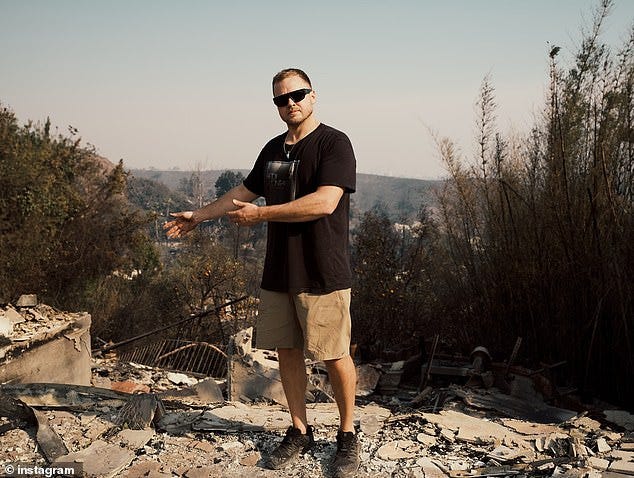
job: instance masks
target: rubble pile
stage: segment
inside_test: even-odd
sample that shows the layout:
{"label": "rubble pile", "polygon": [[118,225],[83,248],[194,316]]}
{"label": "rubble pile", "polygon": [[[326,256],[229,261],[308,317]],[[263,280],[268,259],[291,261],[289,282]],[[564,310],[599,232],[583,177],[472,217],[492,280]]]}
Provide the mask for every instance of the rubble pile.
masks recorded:
{"label": "rubble pile", "polygon": [[[0,336],[3,340],[0,344],[0,360],[8,360],[20,350],[37,340],[54,336],[67,328],[69,323],[83,316],[83,314],[74,314],[62,313],[47,305],[27,303],[30,305],[16,306],[8,305],[0,308]],[[18,303],[27,304],[23,301]]]}
{"label": "rubble pile", "polygon": [[[114,353],[91,358],[90,384],[38,383],[16,380],[0,384],[0,467],[18,462],[34,465],[81,463],[86,476],[121,477],[296,477],[312,478],[331,477],[329,466],[334,453],[338,419],[337,406],[329,400],[330,388],[319,363],[307,362],[312,401],[308,406],[308,417],[315,430],[316,446],[285,470],[265,470],[262,459],[280,442],[291,420],[279,392],[279,375],[274,354],[251,348],[249,330],[236,335],[230,357],[228,380],[217,380],[186,373],[120,361]],[[475,359],[477,367],[423,364],[421,387],[406,385],[399,380],[403,362],[378,365],[360,364],[355,422],[362,447],[358,477],[449,478],[496,476],[617,477],[634,476],[634,415],[622,410],[579,412],[547,404],[531,386],[531,381],[513,376],[510,366],[503,373],[509,389],[525,392],[510,394],[494,386],[498,380],[480,366],[480,358]],[[432,379],[433,374],[451,374],[463,379],[440,385]],[[23,318],[34,308],[15,309]]]}
{"label": "rubble pile", "polygon": [[0,383],[13,382],[50,382],[80,384],[90,384],[90,315],[85,313],[70,313],[60,312],[51,307],[37,302],[37,295],[22,295],[15,305],[9,304],[0,308]]}
{"label": "rubble pile", "polygon": [[[316,447],[286,470],[274,471],[263,468],[262,457],[275,447],[289,423],[287,412],[280,404],[230,402],[223,399],[212,402],[194,390],[204,380],[133,364],[121,364],[110,358],[93,360],[93,379],[103,385],[105,377],[112,383],[137,383],[149,388],[151,392],[132,395],[108,390],[104,388],[63,386],[37,394],[26,385],[2,386],[0,390],[40,410],[41,417],[61,440],[68,452],[55,458],[58,462],[81,461],[88,476],[278,477],[328,477],[330,460],[334,454],[338,416],[334,403],[309,404],[309,418],[315,427]],[[547,424],[514,418],[471,407],[465,402],[481,396],[492,402],[496,393],[453,386],[429,390],[424,400],[413,407],[407,396],[414,397],[416,391],[403,391],[398,397],[376,394],[358,398],[356,423],[362,447],[362,463],[358,477],[576,476],[581,477],[634,475],[634,417],[626,412],[610,413],[600,422],[587,416],[575,414],[564,422]],[[34,426],[27,423],[12,423],[16,426],[1,436],[0,463],[23,462],[45,465],[47,461]],[[149,418],[143,429],[134,431],[120,422],[121,412],[132,397],[158,396],[165,409]],[[443,408],[433,410],[442,395]],[[4,428],[12,421],[5,418]]]}

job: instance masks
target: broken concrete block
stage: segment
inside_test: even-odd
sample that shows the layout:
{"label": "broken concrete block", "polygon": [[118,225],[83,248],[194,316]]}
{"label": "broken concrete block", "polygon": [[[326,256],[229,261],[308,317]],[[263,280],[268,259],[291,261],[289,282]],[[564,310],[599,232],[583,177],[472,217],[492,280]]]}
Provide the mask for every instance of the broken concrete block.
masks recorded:
{"label": "broken concrete block", "polygon": [[453,443],[454,442],[456,438],[456,434],[452,431],[446,428],[442,428],[440,434],[440,436],[451,443]]}
{"label": "broken concrete block", "polygon": [[146,428],[141,430],[125,429],[120,431],[114,438],[127,448],[134,450],[141,448],[150,441],[155,434],[154,430],[151,428]]}
{"label": "broken concrete block", "polygon": [[210,478],[216,476],[216,472],[212,467],[206,466],[198,466],[198,467],[187,470],[183,476],[186,478]]}
{"label": "broken concrete block", "polygon": [[[90,385],[91,379],[90,314],[70,314],[59,320],[59,325],[52,329],[46,328],[36,332],[26,341],[14,343],[5,347],[3,351],[6,359],[0,366],[0,383],[57,383],[83,385]],[[72,338],[66,338],[69,333]]]}
{"label": "broken concrete block", "polygon": [[609,455],[612,458],[614,458],[618,460],[629,461],[630,461],[634,462],[634,453],[628,451],[618,450],[612,450]]}
{"label": "broken concrete block", "polygon": [[628,475],[634,475],[634,461],[619,460],[611,462],[611,463],[606,471],[611,472],[620,473]]}
{"label": "broken concrete block", "polygon": [[573,426],[588,431],[597,431],[601,429],[601,425],[598,421],[594,420],[587,416],[577,417],[572,419],[568,423]]}
{"label": "broken concrete block", "polygon": [[286,398],[283,390],[279,373],[279,363],[271,358],[267,352],[254,349],[249,356],[249,360],[236,355],[229,355],[228,372],[228,396],[230,401],[240,400],[244,397],[253,400],[261,398],[266,398],[274,401],[282,405],[287,406]]}
{"label": "broken concrete block", "polygon": [[546,437],[544,436],[539,436],[535,438],[535,449],[540,452],[543,452],[546,448]]}
{"label": "broken concrete block", "polygon": [[[162,465],[160,463],[148,460],[143,461],[137,461],[129,468],[124,471],[122,477],[133,478],[149,476],[156,478],[161,475],[160,470]],[[164,475],[171,477],[171,472],[169,475]]]}
{"label": "broken concrete block", "polygon": [[430,459],[426,457],[422,457],[417,460],[416,464],[421,467],[424,473],[424,478],[446,478],[447,475]]}
{"label": "broken concrete block", "polygon": [[507,427],[510,428],[523,435],[546,435],[552,433],[560,432],[561,428],[555,425],[535,423],[522,420],[512,419],[501,419],[502,423]]}
{"label": "broken concrete block", "polygon": [[611,451],[612,449],[604,438],[601,437],[596,440],[597,451],[600,453],[605,453]]}
{"label": "broken concrete block", "polygon": [[14,325],[25,322],[25,318],[17,311],[13,308],[9,306],[4,311],[4,316],[8,318],[12,323]]}
{"label": "broken concrete block", "polygon": [[220,447],[221,450],[227,452],[236,452],[244,450],[245,446],[244,444],[239,441],[229,441],[231,442],[226,442],[221,444]]}
{"label": "broken concrete block", "polygon": [[108,389],[112,389],[112,382],[110,378],[106,377],[97,376],[93,376],[91,381],[92,385],[92,386],[100,388]]}
{"label": "broken concrete block", "polygon": [[206,403],[216,403],[223,402],[224,399],[222,391],[216,382],[214,378],[207,378],[209,379],[202,380],[196,384],[193,387],[196,392],[198,397],[201,402]]}
{"label": "broken concrete block", "polygon": [[258,463],[261,458],[261,456],[260,452],[252,452],[243,457],[240,461],[240,464],[243,466],[254,467]]}
{"label": "broken concrete block", "polygon": [[37,295],[35,294],[24,294],[19,297],[19,298],[16,304],[16,306],[21,307],[34,307],[38,305]]}
{"label": "broken concrete block", "polygon": [[85,449],[59,457],[53,464],[53,466],[57,463],[68,463],[79,462],[83,463],[83,471],[86,476],[91,477],[101,477],[110,478],[116,476],[133,461],[136,456],[134,452],[126,448],[122,448],[117,444],[110,444],[98,439]]}
{"label": "broken concrete block", "polygon": [[587,460],[588,465],[595,469],[602,471],[606,470],[608,467],[610,463],[608,460],[596,457],[589,457]]}
{"label": "broken concrete block", "polygon": [[198,380],[185,374],[181,373],[169,372],[167,375],[167,379],[171,382],[177,385],[187,385],[192,386],[198,383]]}
{"label": "broken concrete block", "polygon": [[410,440],[396,440],[383,445],[377,450],[377,456],[381,459],[387,461],[396,461],[402,459],[408,459],[413,457],[415,452],[418,450],[418,446]]}
{"label": "broken concrete block", "polygon": [[207,453],[211,453],[216,450],[216,447],[210,443],[206,441],[201,441],[197,440],[193,442],[192,441],[193,448],[202,450],[203,451]]}
{"label": "broken concrete block", "polygon": [[437,438],[426,433],[418,433],[416,438],[418,442],[423,444],[428,447],[435,446],[437,443]]}
{"label": "broken concrete block", "polygon": [[8,337],[12,334],[13,330],[13,323],[9,318],[4,315],[0,315],[0,336],[7,337]]}
{"label": "broken concrete block", "polygon": [[521,449],[515,449],[502,445],[501,445],[494,448],[487,456],[497,461],[502,463],[516,460],[518,458],[525,456]]}
{"label": "broken concrete block", "polygon": [[464,461],[462,460],[456,460],[454,461],[450,461],[448,464],[450,470],[453,471],[460,471],[464,472],[470,469],[470,465]]}

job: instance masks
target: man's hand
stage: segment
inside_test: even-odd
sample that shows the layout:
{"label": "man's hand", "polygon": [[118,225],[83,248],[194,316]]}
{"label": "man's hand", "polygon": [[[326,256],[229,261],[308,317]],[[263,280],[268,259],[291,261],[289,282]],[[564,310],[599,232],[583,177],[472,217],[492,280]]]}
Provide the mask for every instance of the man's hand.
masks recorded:
{"label": "man's hand", "polygon": [[233,203],[238,209],[226,213],[230,220],[234,223],[240,226],[250,226],[258,223],[262,221],[259,209],[261,209],[256,205],[249,202],[244,202],[233,198]]}
{"label": "man's hand", "polygon": [[165,223],[163,227],[168,238],[176,238],[181,237],[195,228],[197,224],[193,219],[193,211],[186,211],[184,212],[170,213],[175,219],[169,222]]}

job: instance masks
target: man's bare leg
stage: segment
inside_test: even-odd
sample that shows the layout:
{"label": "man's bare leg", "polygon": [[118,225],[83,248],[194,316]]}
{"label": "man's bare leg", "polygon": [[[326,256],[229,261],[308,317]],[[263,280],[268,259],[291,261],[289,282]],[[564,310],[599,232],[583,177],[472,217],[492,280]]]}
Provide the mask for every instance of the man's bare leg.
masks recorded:
{"label": "man's bare leg", "polygon": [[283,440],[269,455],[266,461],[266,467],[273,469],[284,468],[301,454],[306,452],[315,444],[311,426],[310,428],[307,424],[305,395],[307,383],[307,379],[303,349],[281,348],[278,352],[280,374],[292,421],[292,427],[289,427]]}
{"label": "man's bare leg", "polygon": [[340,417],[340,429],[345,432],[350,432],[354,431],[353,423],[356,385],[356,371],[354,363],[350,355],[347,355],[339,359],[325,361],[328,370],[329,378],[335,397],[339,411]]}
{"label": "man's bare leg", "polygon": [[307,379],[305,362],[303,350],[290,348],[277,348],[278,355],[280,374],[283,387],[288,404],[293,426],[298,429],[304,434],[306,433],[307,421],[305,397],[307,384]]}

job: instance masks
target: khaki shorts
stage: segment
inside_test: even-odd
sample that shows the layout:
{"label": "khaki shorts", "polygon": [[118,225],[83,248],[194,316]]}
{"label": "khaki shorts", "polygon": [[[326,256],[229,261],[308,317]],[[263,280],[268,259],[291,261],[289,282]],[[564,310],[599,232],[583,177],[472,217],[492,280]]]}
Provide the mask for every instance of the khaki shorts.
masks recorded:
{"label": "khaki shorts", "polygon": [[344,289],[325,294],[300,293],[296,294],[284,293],[261,290],[256,333],[256,346],[263,349],[292,348],[303,349],[306,357],[312,360],[328,360],[337,359],[349,354],[351,336],[350,289]]}

